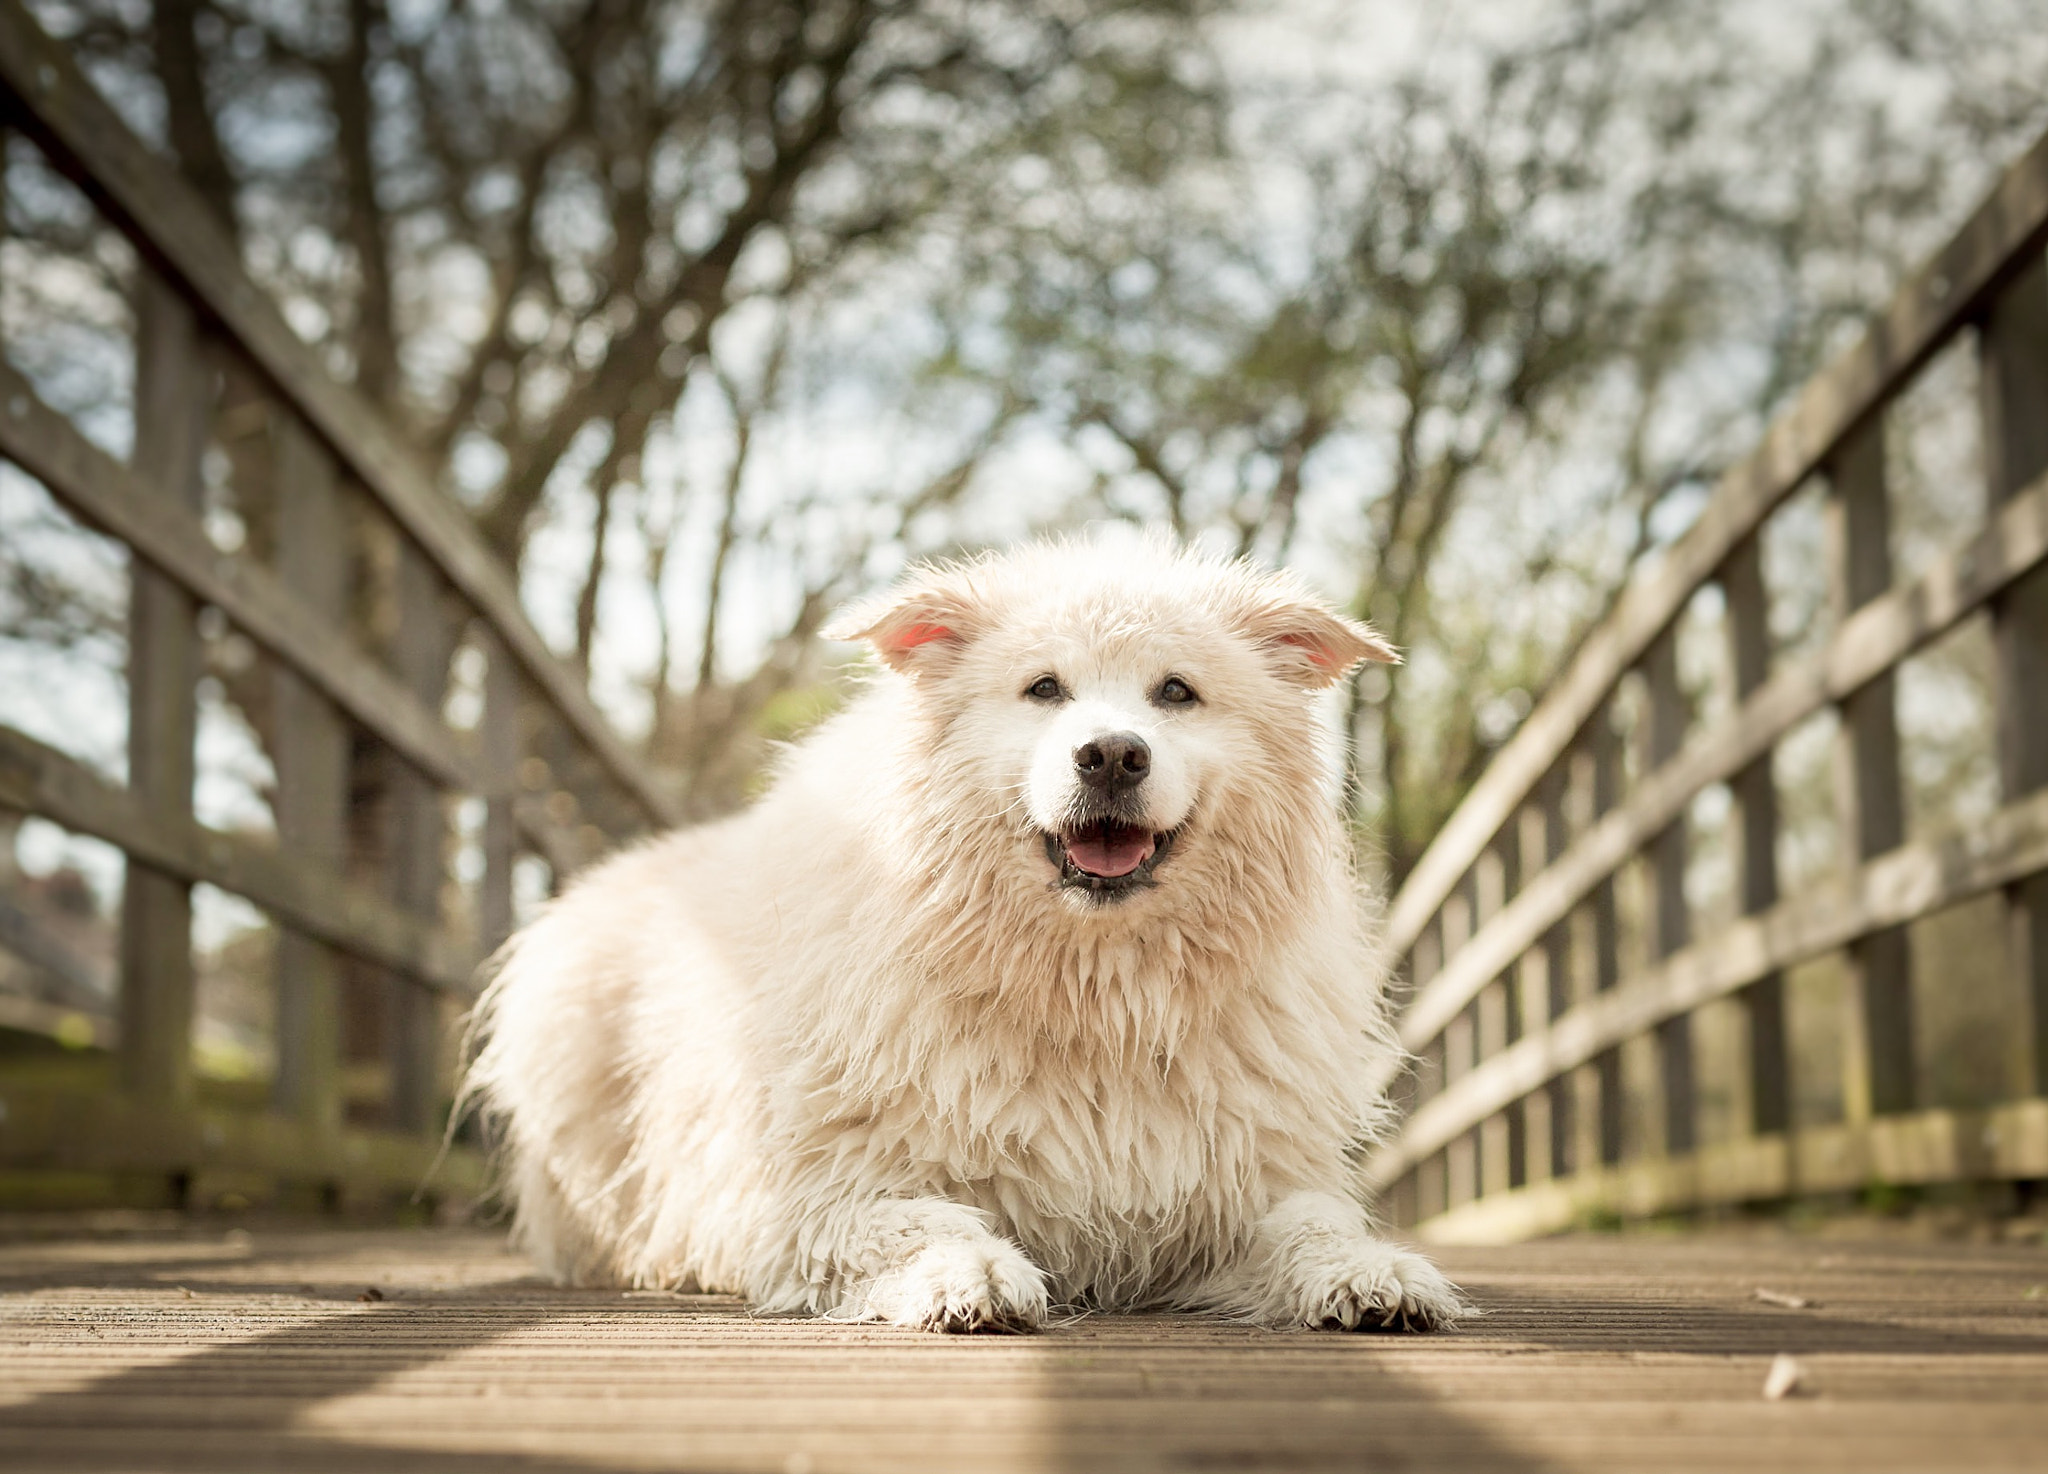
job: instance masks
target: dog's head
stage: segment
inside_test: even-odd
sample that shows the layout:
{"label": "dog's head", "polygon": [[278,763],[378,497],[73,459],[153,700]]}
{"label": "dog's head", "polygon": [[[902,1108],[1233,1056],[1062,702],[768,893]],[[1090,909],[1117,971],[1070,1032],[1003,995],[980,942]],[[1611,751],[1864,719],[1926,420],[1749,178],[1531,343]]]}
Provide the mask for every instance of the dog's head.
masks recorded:
{"label": "dog's head", "polygon": [[[916,570],[886,595],[849,613],[828,633],[865,642],[908,683],[909,698],[922,713],[911,761],[922,815],[948,832],[931,836],[955,863],[995,868],[1071,911],[1170,903],[1179,877],[1224,880],[1258,870],[1285,872],[1288,846],[1325,843],[1333,758],[1315,697],[1362,661],[1397,658],[1369,628],[1336,613],[1295,579],[1161,544],[1042,543],[1000,556]],[[1289,833],[1313,811],[1313,833]]]}

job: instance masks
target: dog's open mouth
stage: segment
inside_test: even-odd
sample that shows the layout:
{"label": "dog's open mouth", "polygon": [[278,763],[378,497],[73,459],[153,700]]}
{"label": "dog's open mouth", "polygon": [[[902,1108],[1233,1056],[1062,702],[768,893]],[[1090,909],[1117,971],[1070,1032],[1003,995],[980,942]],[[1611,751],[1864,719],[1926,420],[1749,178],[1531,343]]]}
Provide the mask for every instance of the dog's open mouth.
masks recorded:
{"label": "dog's open mouth", "polygon": [[1048,857],[1059,868],[1061,887],[1084,890],[1099,896],[1114,897],[1154,883],[1153,874],[1170,849],[1175,836],[1174,831],[1158,832],[1106,818],[1044,836]]}

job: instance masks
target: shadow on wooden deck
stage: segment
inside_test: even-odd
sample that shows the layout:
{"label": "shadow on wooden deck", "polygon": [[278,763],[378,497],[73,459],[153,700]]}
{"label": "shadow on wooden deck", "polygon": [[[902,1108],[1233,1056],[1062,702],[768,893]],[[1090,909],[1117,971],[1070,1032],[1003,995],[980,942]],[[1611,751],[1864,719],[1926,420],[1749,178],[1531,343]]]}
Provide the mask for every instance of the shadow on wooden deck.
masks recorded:
{"label": "shadow on wooden deck", "polygon": [[[68,1242],[0,1248],[0,1438],[12,1469],[553,1470],[675,1468],[817,1474],[834,1469],[1505,1469],[1768,1466],[1913,1467],[1945,1448],[1945,1467],[2015,1467],[2014,1452],[2048,1447],[2038,1390],[2048,1372],[2048,1303],[2027,1299],[2029,1274],[2048,1281],[2048,1255],[2030,1251],[1700,1250],[1676,1244],[1542,1245],[1468,1256],[1461,1267],[1488,1316],[1461,1333],[1433,1338],[1274,1333],[1187,1317],[1084,1317],[1036,1338],[945,1338],[746,1314],[729,1300],[560,1290],[539,1285],[489,1235],[263,1233],[256,1241]],[[1763,1364],[1782,1350],[1813,1360],[1819,1395],[1775,1405],[1759,1397]],[[1753,1301],[1750,1281],[1777,1283],[1819,1303],[1794,1312]],[[1965,1432],[1952,1419],[1960,1401],[1976,1410]]]}

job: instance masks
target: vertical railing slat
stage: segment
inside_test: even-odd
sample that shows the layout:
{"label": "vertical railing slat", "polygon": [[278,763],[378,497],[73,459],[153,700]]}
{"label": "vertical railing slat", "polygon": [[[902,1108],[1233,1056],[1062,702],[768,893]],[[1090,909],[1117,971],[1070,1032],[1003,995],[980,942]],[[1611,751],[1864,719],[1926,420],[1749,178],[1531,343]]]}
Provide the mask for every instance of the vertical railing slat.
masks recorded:
{"label": "vertical railing slat", "polygon": [[[1685,885],[1688,852],[1688,824],[1682,816],[1656,835],[1645,848],[1650,877],[1649,954],[1654,962],[1683,950],[1691,936]],[[1644,772],[1653,772],[1676,755],[1682,746],[1688,721],[1687,702],[1680,683],[1677,632],[1675,625],[1656,639],[1647,650],[1642,667],[1649,697],[1644,736]],[[1695,1145],[1696,1097],[1691,1017],[1683,1013],[1660,1024],[1656,1030],[1662,1102],[1662,1146],[1668,1155],[1690,1152]]]}
{"label": "vertical railing slat", "polygon": [[[1414,1197],[1418,1220],[1445,1211],[1448,1205],[1446,1154],[1439,1150],[1418,1164],[1415,1172]],[[1411,958],[1411,988],[1418,991],[1427,985],[1442,968],[1445,954],[1441,912],[1429,921],[1418,937]],[[1444,1039],[1440,1036],[1419,1049],[1413,1068],[1413,1104],[1424,1104],[1441,1092],[1446,1079]]]}
{"label": "vertical railing slat", "polygon": [[[1620,1050],[1612,1047],[1598,1054],[1584,1077],[1587,1083],[1581,1098],[1585,1149],[1577,1155],[1582,1168],[1619,1163],[1622,1156],[1624,1100]],[[1585,736],[1589,790],[1588,824],[1596,823],[1617,806],[1620,798],[1620,749],[1615,727],[1612,693],[1595,713]],[[1611,991],[1620,982],[1620,948],[1616,880],[1609,874],[1593,888],[1589,904],[1592,935],[1592,983],[1595,994]]]}
{"label": "vertical railing slat", "polygon": [[[441,918],[441,890],[446,869],[446,819],[440,793],[427,775],[394,756],[390,763],[386,841],[389,847],[391,897],[401,906],[434,922]],[[435,1127],[440,1093],[438,1003],[432,992],[413,979],[392,973],[388,978],[386,1052],[390,1073],[390,1115],[394,1127],[419,1133]],[[398,550],[395,586],[398,620],[392,648],[393,663],[402,682],[433,710],[444,702],[455,633],[443,604],[443,583],[423,554],[407,541]]]}
{"label": "vertical railing slat", "polygon": [[[1980,339],[1982,415],[1989,502],[1993,513],[2048,467],[2048,262],[2038,256],[2001,297],[1983,326]],[[1995,602],[1993,609],[1999,765],[2002,794],[2008,802],[2048,785],[2048,566],[2036,570]],[[2012,959],[2028,1011],[2027,1027],[2033,1092],[2048,1097],[2048,874],[2037,874],[2008,889],[2008,909]]]}
{"label": "vertical railing slat", "polygon": [[[1790,1086],[1783,978],[1774,972],[1743,989],[1739,996],[1747,1027],[1749,1131],[1758,1134],[1782,1133],[1790,1124]],[[1777,865],[1778,804],[1770,753],[1765,754],[1738,772],[1729,783],[1734,802],[1737,908],[1744,916],[1764,913],[1780,900]],[[1760,540],[1754,536],[1741,543],[1724,566],[1721,577],[1728,608],[1727,630],[1736,701],[1745,701],[1769,678],[1771,654],[1767,590],[1763,579]]]}
{"label": "vertical railing slat", "polygon": [[[1527,1111],[1520,1101],[1510,1103],[1481,1145],[1485,1190],[1491,1192],[1522,1186],[1528,1179]],[[1524,1025],[1523,966],[1518,961],[1494,985],[1493,1017],[1487,1020],[1482,1039],[1483,1052],[1489,1056],[1510,1047],[1522,1037]],[[1503,906],[1512,901],[1522,886],[1520,817],[1505,828],[1492,849],[1497,861],[1498,904]]]}
{"label": "vertical railing slat", "polygon": [[[1575,1129],[1572,1092],[1569,1080],[1556,1080],[1547,1089],[1547,1131],[1531,1137],[1531,1152],[1543,1155],[1540,1166],[1532,1162],[1531,1177],[1556,1178],[1573,1171],[1572,1144]],[[1541,943],[1542,1011],[1545,1027],[1563,1015],[1572,1005],[1570,942],[1572,928],[1568,920],[1551,927]],[[1540,867],[1548,867],[1561,857],[1569,842],[1567,807],[1569,762],[1557,765],[1539,786]]]}
{"label": "vertical railing slat", "polygon": [[491,954],[510,936],[514,925],[513,869],[518,857],[515,803],[520,756],[521,684],[510,654],[487,629],[479,637],[486,663],[483,719],[479,734],[479,750],[486,786],[486,813],[482,844],[484,864],[478,909],[479,939],[484,954]]}
{"label": "vertical railing slat", "polygon": [[[1850,1058],[1845,1072],[1845,1114],[1853,1120],[1911,1109],[1915,1096],[1909,949],[1904,928],[1890,928],[1859,940],[1850,949],[1852,996],[1848,1030]],[[1888,670],[1841,701],[1836,806],[1843,834],[1843,864],[1853,867],[1894,848],[1904,840],[1904,813],[1895,707],[1895,675]],[[1829,569],[1832,598],[1838,622],[1892,585],[1883,416],[1873,416],[1848,438],[1829,465]]]}
{"label": "vertical railing slat", "polygon": [[[281,843],[341,871],[346,857],[350,738],[347,722],[333,704],[298,673],[282,668],[273,673],[272,693],[278,785],[275,809]],[[277,955],[277,1071],[273,1097],[279,1109],[322,1132],[338,1130],[342,1120],[340,993],[343,962],[329,946],[287,928],[279,936]],[[275,479],[276,559],[279,574],[310,609],[340,625],[347,617],[348,566],[344,517],[333,459],[290,412],[273,409],[271,455]]]}
{"label": "vertical railing slat", "polygon": [[[1452,963],[1476,931],[1476,891],[1474,874],[1468,871],[1446,901],[1439,918],[1444,961]],[[1447,1025],[1441,1040],[1442,1082],[1448,1088],[1469,1072],[1476,1061],[1477,1043],[1476,1006],[1468,1004]],[[1472,1199],[1478,1192],[1478,1131],[1464,1133],[1445,1147],[1446,1199],[1452,1208]]]}
{"label": "vertical railing slat", "polygon": [[[130,861],[124,888],[120,946],[120,1075],[124,1088],[137,1099],[166,1106],[180,1104],[191,1096],[191,1035],[194,985],[189,884]],[[189,823],[192,814],[200,657],[195,602],[188,592],[135,560],[129,614],[129,787],[148,814],[171,823]],[[202,499],[202,462],[209,429],[213,385],[194,312],[169,286],[145,269],[138,287],[135,422],[132,462],[166,496],[196,514]]]}

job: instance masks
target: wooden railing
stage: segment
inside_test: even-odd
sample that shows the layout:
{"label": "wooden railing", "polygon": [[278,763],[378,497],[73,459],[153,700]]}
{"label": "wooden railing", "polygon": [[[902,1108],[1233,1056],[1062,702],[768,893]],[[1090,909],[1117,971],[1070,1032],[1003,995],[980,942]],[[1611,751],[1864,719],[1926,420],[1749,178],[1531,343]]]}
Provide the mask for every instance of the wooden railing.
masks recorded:
{"label": "wooden railing", "polygon": [[[2010,170],[1963,230],[1900,293],[1859,344],[1818,375],[1750,457],[1721,481],[1695,525],[1625,592],[1447,822],[1392,902],[1387,923],[1403,990],[1400,1038],[1415,1058],[1398,1131],[1367,1162],[1391,1218],[1438,1239],[1506,1240],[1594,1221],[1890,1187],[2048,1178],[2048,476],[2048,138]],[[1916,955],[1907,928],[1948,906],[2002,892],[2010,991],[1995,1004],[2024,1036],[2031,1077],[2004,1101],[1968,1109],[1933,1109],[1916,1096],[1915,984],[1948,986],[1939,956]],[[1990,621],[1999,798],[1988,818],[1908,838],[1894,678],[1900,664],[1982,612]],[[1980,533],[1907,582],[1893,578],[1886,421],[1937,353],[1974,336],[1986,512]],[[1831,708],[1836,714],[1837,873],[1781,896],[1774,751],[1794,728]],[[1826,487],[1827,579],[1835,626],[1817,649],[1774,652],[1760,547],[1786,503],[1809,484]],[[1798,1121],[1788,1051],[1787,971],[1835,953],[1848,977],[1843,1084],[1834,1119]],[[1693,1019],[1705,1005],[1739,1000],[1739,1126],[1702,1145]],[[1734,914],[1703,926],[1688,901],[1689,810],[1712,785],[1728,788]],[[1701,723],[1680,677],[1680,629],[1698,595],[1718,585],[1726,713]],[[1636,882],[1633,947],[1623,948],[1616,885]],[[1624,704],[1634,717],[1626,747],[1615,716]],[[1624,1089],[1623,1051],[1644,1065]]]}
{"label": "wooden railing", "polygon": [[[11,368],[0,367],[0,452],[86,525],[127,545],[131,558],[127,784],[19,732],[0,726],[0,804],[117,846],[128,858],[121,913],[118,1016],[106,1089],[0,1073],[0,1178],[113,1176],[143,1201],[204,1199],[209,1182],[311,1188],[322,1201],[419,1189],[440,1139],[450,1085],[448,1023],[471,994],[479,958],[512,928],[514,866],[526,852],[542,856],[556,880],[610,840],[677,818],[675,805],[525,618],[512,580],[466,520],[363,398],[331,377],[241,268],[236,247],[174,170],[138,140],[16,0],[0,0],[0,126],[25,136],[135,250],[133,450],[125,463],[101,451]],[[203,882],[247,898],[277,926],[275,1076],[266,1099],[240,1101],[195,1079],[191,1047],[194,982],[191,886]],[[193,815],[195,707],[205,610],[251,641],[268,663],[276,841],[204,828]],[[256,410],[269,484],[235,491],[264,501],[273,520],[268,563],[220,547],[201,518],[202,466],[233,382],[243,434]],[[483,799],[482,876],[460,922],[443,913],[456,799]],[[482,659],[482,718],[458,730],[444,716],[452,660],[465,648]],[[355,630],[365,545],[384,550],[385,630]],[[479,1183],[479,1163],[459,1149],[440,1169],[433,1186],[467,1192]],[[350,1011],[369,1017],[377,1059],[344,1058]],[[350,784],[376,773],[380,822],[367,834]],[[344,1080],[361,1063],[381,1082],[364,1110]]]}

